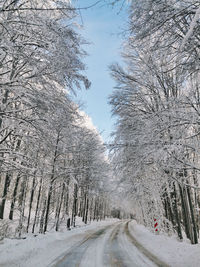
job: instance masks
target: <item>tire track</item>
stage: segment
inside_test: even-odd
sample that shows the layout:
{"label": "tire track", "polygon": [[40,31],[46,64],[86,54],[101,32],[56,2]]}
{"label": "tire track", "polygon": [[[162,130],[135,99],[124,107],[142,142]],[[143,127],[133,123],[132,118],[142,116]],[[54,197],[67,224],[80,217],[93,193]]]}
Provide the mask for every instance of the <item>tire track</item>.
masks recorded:
{"label": "tire track", "polygon": [[110,225],[106,227],[97,231],[96,232],[91,234],[85,238],[80,242],[76,243],[68,252],[56,259],[52,265],[54,267],[72,267],[76,266],[76,267],[80,266],[82,260],[88,248],[93,245],[94,242],[108,230],[112,227],[114,226],[112,225]]}
{"label": "tire track", "polygon": [[[118,222],[113,225],[110,225],[103,228],[86,236],[83,240],[77,243],[73,246],[66,252],[56,260],[52,266],[57,267],[62,267],[97,266],[125,267],[142,266],[149,266],[170,267],[166,263],[159,259],[139,243],[130,232],[128,226],[130,221],[125,222]],[[98,245],[101,243],[102,250],[103,251],[99,252],[99,248],[96,253],[95,245],[98,249]]]}
{"label": "tire track", "polygon": [[147,249],[136,240],[132,235],[129,230],[128,226],[129,222],[128,221],[125,225],[125,232],[128,238],[134,246],[138,248],[139,252],[140,251],[148,258],[154,263],[158,266],[161,267],[170,267],[170,266],[166,264],[166,263],[159,259]]}
{"label": "tire track", "polygon": [[109,258],[108,262],[109,262],[111,267],[124,267],[126,266],[124,262],[123,257],[120,252],[121,252],[120,247],[119,249],[118,238],[119,232],[122,225],[122,223],[118,224],[113,230],[110,235],[109,242],[108,247],[109,245]]}

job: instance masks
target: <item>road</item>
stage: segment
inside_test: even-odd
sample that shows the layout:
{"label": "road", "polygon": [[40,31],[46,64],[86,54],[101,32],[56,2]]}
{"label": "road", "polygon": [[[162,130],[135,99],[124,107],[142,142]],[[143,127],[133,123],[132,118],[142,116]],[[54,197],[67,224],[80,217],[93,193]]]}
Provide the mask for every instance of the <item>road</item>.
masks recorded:
{"label": "road", "polygon": [[53,266],[58,267],[101,267],[105,266],[130,267],[146,267],[144,266],[152,267],[158,266],[167,267],[168,265],[161,261],[149,251],[146,249],[134,238],[129,230],[129,222],[119,222],[114,224],[110,226],[105,227],[91,234],[86,234],[85,238],[80,242],[74,246],[61,257],[54,262]]}

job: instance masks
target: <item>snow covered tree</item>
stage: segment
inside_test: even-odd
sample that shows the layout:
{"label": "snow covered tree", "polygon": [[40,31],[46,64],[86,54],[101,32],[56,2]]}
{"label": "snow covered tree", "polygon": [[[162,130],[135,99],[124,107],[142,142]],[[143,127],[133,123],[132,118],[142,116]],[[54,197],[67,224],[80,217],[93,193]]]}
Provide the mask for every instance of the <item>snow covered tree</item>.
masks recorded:
{"label": "snow covered tree", "polygon": [[199,74],[199,44],[198,35],[200,27],[199,20],[199,4],[195,1],[157,1],[145,0],[143,1],[132,1],[130,13],[130,36],[126,43],[123,55],[127,65],[125,70],[117,64],[111,66],[112,75],[117,82],[117,86],[110,99],[113,109],[113,113],[119,117],[116,132],[116,148],[114,159],[114,164],[121,172],[123,183],[133,185],[129,187],[125,186],[126,190],[130,190],[138,197],[134,198],[138,206],[142,205],[144,222],[153,227],[153,217],[158,216],[163,229],[174,229],[182,240],[182,223],[188,238],[193,243],[197,243],[199,216],[197,212],[199,206],[197,189],[198,185],[198,146],[195,140],[198,135],[198,107],[197,103],[198,89],[197,83]]}
{"label": "snow covered tree", "polygon": [[[31,229],[33,233],[37,231],[43,233],[48,230],[49,224],[57,230],[62,222],[73,214],[77,215],[78,205],[84,206],[83,219],[86,223],[93,210],[91,198],[95,187],[98,197],[103,201],[100,178],[106,177],[105,168],[101,169],[102,165],[107,165],[103,155],[104,146],[100,143],[98,134],[91,131],[81,125],[82,121],[78,106],[71,100],[70,95],[82,87],[89,88],[90,83],[83,73],[85,66],[82,62],[82,58],[86,55],[82,47],[85,42],[77,32],[75,23],[76,11],[68,1],[41,1],[33,0],[26,2],[20,1],[2,0],[0,4],[0,29],[1,33],[0,58],[0,162],[1,169],[0,174],[0,219],[10,219],[9,223],[17,224],[16,235],[20,236]],[[85,195],[85,199],[79,199],[81,185]],[[75,199],[72,191],[78,185]]]}

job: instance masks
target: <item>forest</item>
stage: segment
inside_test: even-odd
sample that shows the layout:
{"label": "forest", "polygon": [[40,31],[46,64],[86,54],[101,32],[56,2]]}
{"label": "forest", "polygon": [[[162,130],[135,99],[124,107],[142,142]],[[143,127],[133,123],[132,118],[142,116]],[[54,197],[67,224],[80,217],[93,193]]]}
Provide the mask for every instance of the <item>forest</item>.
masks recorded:
{"label": "forest", "polygon": [[[140,223],[153,230],[155,220],[159,221],[159,231],[171,234],[175,233],[181,241],[185,236],[194,244],[198,243],[200,220],[200,166],[199,159],[200,147],[199,143],[200,137],[200,2],[195,0],[128,0],[127,28],[124,35],[124,42],[121,54],[124,64],[114,63],[110,65],[110,73],[116,84],[108,101],[116,118],[112,144],[105,144],[97,130],[88,126],[88,117],[73,100],[73,96],[78,94],[79,90],[89,89],[92,85],[86,75],[86,67],[83,60],[87,55],[83,48],[87,42],[81,35],[77,28],[76,18],[81,14],[73,5],[73,1],[39,0],[22,1],[18,0],[0,0],[0,191],[0,239],[10,236],[20,238],[25,233],[44,233],[51,229],[58,231],[61,224],[66,224],[68,217],[75,228],[77,216],[85,223],[92,220],[101,220],[111,216],[122,218],[124,213],[128,217],[133,217]],[[111,6],[120,2],[122,9],[126,1],[121,0],[109,1],[104,1]]]}
{"label": "forest", "polygon": [[71,225],[75,226],[76,216],[82,217],[83,222],[94,219],[104,219],[108,212],[107,201],[106,182],[108,175],[108,164],[102,139],[95,128],[91,129],[87,125],[88,116],[80,111],[79,107],[72,99],[72,94],[76,94],[81,87],[90,88],[90,81],[82,74],[85,68],[82,60],[86,54],[82,47],[85,41],[76,30],[75,23],[76,11],[68,1],[39,1],[35,0],[27,1],[18,1],[6,0],[0,2],[0,32],[1,36],[0,55],[0,194],[1,198],[0,209],[0,237],[3,238],[8,236],[21,237],[24,232],[43,233],[53,228],[58,232],[60,223],[66,223],[67,218],[71,218]]}
{"label": "forest", "polygon": [[153,229],[155,220],[159,221],[160,230],[169,233],[176,232],[178,237],[182,240],[185,234],[192,244],[198,243],[200,216],[200,188],[199,184],[200,166],[199,162],[200,112],[200,2],[193,0],[155,0],[132,0],[129,15],[129,29],[122,54],[125,66],[114,64],[110,66],[111,73],[116,82],[116,86],[110,98],[113,113],[118,118],[116,127],[114,147],[112,153],[113,168],[118,181],[122,186],[125,194],[134,208],[137,219],[143,224]]}

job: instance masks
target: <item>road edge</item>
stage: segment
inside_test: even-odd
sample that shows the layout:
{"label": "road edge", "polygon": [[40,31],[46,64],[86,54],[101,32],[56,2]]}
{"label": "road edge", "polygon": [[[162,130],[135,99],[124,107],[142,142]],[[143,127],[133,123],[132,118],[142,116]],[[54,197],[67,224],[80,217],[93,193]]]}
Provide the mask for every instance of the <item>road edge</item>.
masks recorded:
{"label": "road edge", "polygon": [[171,266],[167,264],[161,260],[155,255],[147,249],[130,233],[128,225],[129,225],[130,221],[125,224],[125,232],[127,236],[131,242],[132,243],[148,258],[154,263],[158,266],[161,267],[169,267]]}

